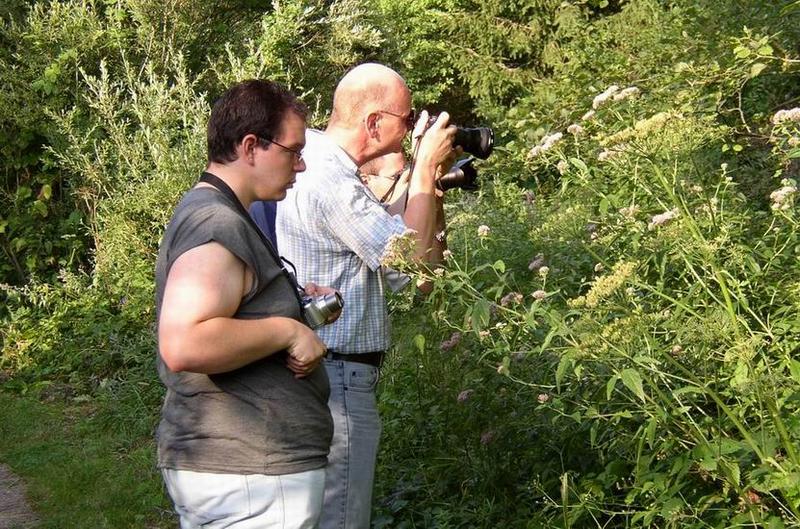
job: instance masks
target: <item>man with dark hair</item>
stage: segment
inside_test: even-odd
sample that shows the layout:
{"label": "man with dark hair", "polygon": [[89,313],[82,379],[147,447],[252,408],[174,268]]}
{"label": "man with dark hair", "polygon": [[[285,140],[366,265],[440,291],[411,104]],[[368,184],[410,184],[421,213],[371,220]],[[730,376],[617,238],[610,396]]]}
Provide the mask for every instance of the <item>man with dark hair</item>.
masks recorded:
{"label": "man with dark hair", "polygon": [[403,79],[393,69],[377,64],[360,64],[345,75],[335,90],[332,116],[325,131],[307,131],[308,173],[278,206],[276,225],[278,243],[283,253],[297,265],[300,279],[329,284],[342,293],[346,308],[341,319],[318,332],[330,350],[324,362],[331,384],[330,406],[334,419],[334,435],[326,475],[325,502],[319,526],[325,529],[367,529],[370,524],[371,498],[380,427],[375,394],[379,368],[389,343],[389,320],[384,295],[385,286],[409,281],[388,269],[388,261],[408,239],[416,243],[412,259],[427,261],[435,244],[436,202],[434,183],[439,165],[451,155],[455,127],[447,126],[448,116],[443,112],[425,133],[428,115],[424,112],[415,128],[413,168],[408,187],[408,201],[402,216],[391,216],[358,178],[357,168],[372,159],[401,150],[403,139],[414,125],[415,116],[411,106],[411,94]]}
{"label": "man with dark hair", "polygon": [[[198,184],[184,195],[163,237],[156,266],[159,375],[167,389],[158,430],[158,463],[183,528],[316,528],[322,504],[325,468],[332,431],[331,417],[326,404],[330,389],[325,369],[316,369],[327,347],[304,322],[295,279],[283,269],[280,258],[246,213],[254,200],[281,200],[305,166],[302,156],[305,140],[305,108],[291,93],[269,81],[250,80],[231,87],[214,105],[208,125],[209,163]],[[311,296],[327,291],[310,283],[305,288]]]}

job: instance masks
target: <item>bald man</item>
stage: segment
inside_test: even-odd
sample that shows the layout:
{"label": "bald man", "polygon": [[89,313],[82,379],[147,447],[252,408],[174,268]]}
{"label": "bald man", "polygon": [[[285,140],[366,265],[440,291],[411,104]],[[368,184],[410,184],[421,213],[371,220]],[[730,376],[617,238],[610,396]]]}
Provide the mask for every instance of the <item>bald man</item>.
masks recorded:
{"label": "bald man", "polygon": [[391,216],[359,179],[357,168],[380,156],[401,151],[403,139],[414,125],[411,94],[402,77],[386,66],[369,63],[352,68],[343,78],[335,90],[332,116],[325,131],[307,130],[304,154],[307,169],[277,208],[276,231],[280,252],[296,265],[299,281],[330,285],[344,296],[344,312],[337,322],[318,331],[329,352],[324,362],[332,386],[329,404],[334,420],[334,434],[326,474],[325,499],[320,524],[321,529],[367,529],[370,525],[371,499],[376,455],[381,428],[375,394],[380,366],[389,344],[390,326],[384,295],[386,283],[397,284],[397,274],[381,264],[398,236],[411,235],[416,243],[412,258],[424,262],[430,259],[437,217],[435,178],[440,164],[450,159],[455,130],[445,112],[425,132],[428,116],[423,112],[414,130],[416,154],[408,187],[408,202],[402,215]]}

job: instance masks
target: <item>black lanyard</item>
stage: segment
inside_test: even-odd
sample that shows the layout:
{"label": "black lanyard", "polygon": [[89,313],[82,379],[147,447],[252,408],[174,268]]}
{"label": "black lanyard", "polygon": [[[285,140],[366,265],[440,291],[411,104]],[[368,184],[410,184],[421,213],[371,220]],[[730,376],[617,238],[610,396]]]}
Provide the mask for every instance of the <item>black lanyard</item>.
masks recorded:
{"label": "black lanyard", "polygon": [[225,196],[234,203],[237,210],[240,214],[256,232],[264,245],[289,282],[294,292],[303,315],[303,302],[300,294],[305,292],[299,285],[294,274],[288,271],[283,265],[283,260],[272,243],[265,235],[254,221],[230,187],[220,178],[208,172],[204,172],[200,177],[199,181],[213,186]]}

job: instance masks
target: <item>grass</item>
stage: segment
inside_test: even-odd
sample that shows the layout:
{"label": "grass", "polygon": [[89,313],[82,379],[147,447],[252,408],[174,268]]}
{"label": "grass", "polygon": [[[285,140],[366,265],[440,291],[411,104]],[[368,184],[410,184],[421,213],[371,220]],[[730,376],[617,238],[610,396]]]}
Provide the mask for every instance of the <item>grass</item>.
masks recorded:
{"label": "grass", "polygon": [[26,481],[30,501],[41,520],[40,529],[98,528],[163,528],[175,526],[170,506],[155,465],[155,447],[151,436],[132,438],[127,428],[117,428],[104,419],[103,411],[96,403],[44,402],[32,397],[0,392],[0,460]]}

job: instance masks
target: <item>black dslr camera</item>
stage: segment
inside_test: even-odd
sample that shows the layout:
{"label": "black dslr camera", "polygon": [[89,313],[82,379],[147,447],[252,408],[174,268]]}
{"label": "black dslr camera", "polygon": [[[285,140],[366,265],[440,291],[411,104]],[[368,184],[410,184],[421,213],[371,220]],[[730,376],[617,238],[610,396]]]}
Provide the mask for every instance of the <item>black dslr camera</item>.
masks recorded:
{"label": "black dslr camera", "polygon": [[[461,147],[464,152],[473,155],[456,162],[451,170],[436,182],[437,188],[442,191],[455,188],[473,191],[478,189],[478,178],[477,169],[472,165],[476,158],[486,159],[492,154],[494,143],[494,134],[492,129],[488,127],[465,128],[457,126],[453,144],[454,148]],[[430,116],[426,129],[436,121],[437,116]]]}
{"label": "black dslr camera", "polygon": [[[493,151],[494,139],[494,134],[492,129],[488,127],[467,128],[456,126],[456,133],[453,142],[453,147],[461,147],[465,152],[483,160],[487,159]],[[438,116],[430,116],[426,129],[433,125]]]}

